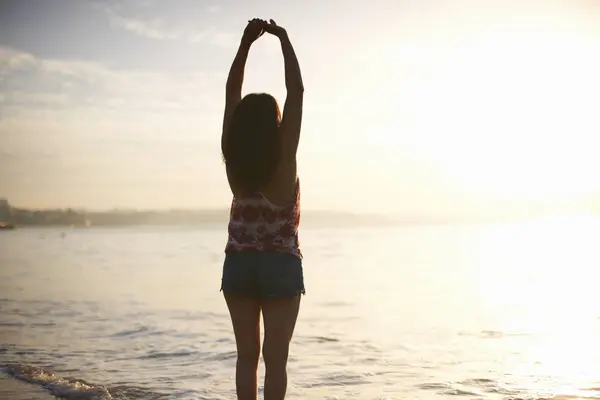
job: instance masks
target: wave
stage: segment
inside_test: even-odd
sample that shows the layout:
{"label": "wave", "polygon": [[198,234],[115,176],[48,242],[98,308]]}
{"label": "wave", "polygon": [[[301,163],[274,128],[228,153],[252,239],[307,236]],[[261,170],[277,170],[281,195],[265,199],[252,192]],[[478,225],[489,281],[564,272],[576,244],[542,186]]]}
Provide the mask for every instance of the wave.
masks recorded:
{"label": "wave", "polygon": [[8,364],[0,368],[1,371],[14,378],[43,388],[55,397],[68,400],[127,400],[136,399],[153,400],[166,399],[167,395],[150,391],[139,387],[124,385],[115,386],[111,388],[85,381],[86,380],[67,377],[63,377],[48,369],[25,364]]}

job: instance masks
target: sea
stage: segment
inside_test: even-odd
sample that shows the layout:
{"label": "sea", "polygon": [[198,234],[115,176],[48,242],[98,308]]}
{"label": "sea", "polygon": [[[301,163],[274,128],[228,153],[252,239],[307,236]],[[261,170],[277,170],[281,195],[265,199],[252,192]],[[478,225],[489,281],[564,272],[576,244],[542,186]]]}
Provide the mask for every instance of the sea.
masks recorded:
{"label": "sea", "polygon": [[[600,217],[582,214],[525,221],[488,224],[399,224],[391,226],[301,227],[306,289],[290,354],[288,399],[600,399]],[[147,227],[25,228],[0,232],[0,399],[19,400],[60,398],[81,400],[138,399],[235,399],[235,344],[227,309],[219,290],[226,235],[225,227]],[[265,367],[259,366],[260,399]]]}

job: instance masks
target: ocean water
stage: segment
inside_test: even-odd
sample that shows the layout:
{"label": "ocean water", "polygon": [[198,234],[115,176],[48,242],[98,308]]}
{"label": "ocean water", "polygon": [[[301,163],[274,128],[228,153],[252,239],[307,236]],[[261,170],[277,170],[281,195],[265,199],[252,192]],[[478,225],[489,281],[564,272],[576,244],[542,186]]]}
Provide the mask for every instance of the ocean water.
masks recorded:
{"label": "ocean water", "polygon": [[[334,229],[302,228],[306,287],[289,363],[289,399],[600,399],[600,217],[578,216],[508,224],[486,225],[407,226]],[[228,315],[219,290],[225,228],[145,228],[23,229],[0,233],[0,399],[44,399],[53,395],[68,399],[234,399],[235,345]]]}

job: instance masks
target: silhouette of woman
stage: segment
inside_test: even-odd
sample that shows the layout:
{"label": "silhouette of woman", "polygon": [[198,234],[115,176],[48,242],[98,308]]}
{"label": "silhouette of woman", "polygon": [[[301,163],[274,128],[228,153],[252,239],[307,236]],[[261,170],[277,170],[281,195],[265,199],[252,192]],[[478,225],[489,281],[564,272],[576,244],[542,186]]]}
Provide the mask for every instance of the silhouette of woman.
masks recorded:
{"label": "silhouette of woman", "polygon": [[[297,173],[296,155],[300,136],[304,90],[299,64],[286,31],[272,20],[253,19],[246,27],[226,82],[226,100],[221,144],[229,184],[233,195],[221,287],[230,313],[237,347],[236,382],[237,399],[249,400],[257,399],[257,370],[260,352],[260,315],[262,311],[265,333],[262,353],[266,369],[264,388],[264,400],[282,400],[285,396],[287,385],[287,363],[289,348],[298,315],[301,295],[305,293],[303,280],[302,257],[298,237],[300,214],[300,185]],[[275,36],[280,40],[284,60],[287,95],[282,116],[275,97],[264,93],[253,93],[240,98],[245,66],[251,44],[266,32]]]}

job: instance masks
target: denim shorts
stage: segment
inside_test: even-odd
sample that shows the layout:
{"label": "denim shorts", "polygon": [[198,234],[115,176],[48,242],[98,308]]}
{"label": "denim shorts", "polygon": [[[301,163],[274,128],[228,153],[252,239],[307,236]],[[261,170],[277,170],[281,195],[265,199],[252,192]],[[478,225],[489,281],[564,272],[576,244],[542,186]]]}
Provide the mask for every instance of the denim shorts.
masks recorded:
{"label": "denim shorts", "polygon": [[225,294],[234,294],[240,296],[261,299],[273,299],[294,297],[301,294],[305,294],[303,275],[302,260],[294,255],[281,252],[230,252],[226,254],[223,269],[221,289]]}

